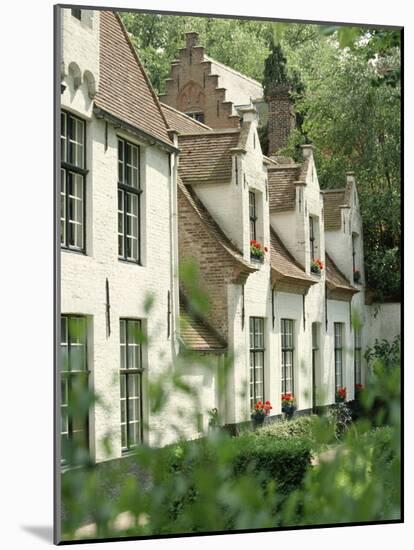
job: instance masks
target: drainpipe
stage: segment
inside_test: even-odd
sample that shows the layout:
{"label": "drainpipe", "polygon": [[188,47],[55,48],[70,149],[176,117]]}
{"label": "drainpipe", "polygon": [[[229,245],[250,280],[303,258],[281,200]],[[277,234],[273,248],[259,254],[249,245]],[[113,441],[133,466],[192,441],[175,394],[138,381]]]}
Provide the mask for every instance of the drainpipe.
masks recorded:
{"label": "drainpipe", "polygon": [[[178,291],[179,287],[178,259],[178,225],[177,202],[177,182],[178,160],[178,153],[171,153],[169,158],[170,166],[169,196],[170,214],[170,279],[171,301],[171,347],[173,358],[175,358],[178,352],[178,344],[177,344],[179,321],[179,295]],[[174,147],[178,148],[178,133],[169,129],[169,133],[173,140]]]}

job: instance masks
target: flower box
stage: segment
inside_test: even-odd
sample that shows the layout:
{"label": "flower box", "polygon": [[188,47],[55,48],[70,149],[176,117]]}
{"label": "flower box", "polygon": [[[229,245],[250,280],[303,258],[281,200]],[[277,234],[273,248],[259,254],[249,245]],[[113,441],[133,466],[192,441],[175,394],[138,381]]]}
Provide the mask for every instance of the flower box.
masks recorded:
{"label": "flower box", "polygon": [[250,256],[250,260],[253,262],[262,263],[264,263],[264,256],[258,256],[251,254]]}
{"label": "flower box", "polygon": [[290,393],[286,393],[281,395],[282,405],[281,410],[285,415],[286,419],[291,419],[296,409],[295,400],[294,395]]}
{"label": "flower box", "polygon": [[319,259],[315,259],[313,260],[312,260],[310,268],[312,274],[314,274],[320,276],[321,272],[324,268],[324,266],[321,260]]}
{"label": "flower box", "polygon": [[251,261],[259,263],[263,263],[264,259],[265,253],[269,252],[268,251],[267,247],[262,246],[262,244],[255,240],[251,240],[250,243],[250,257]]}
{"label": "flower box", "polygon": [[251,418],[253,422],[253,425],[255,429],[259,427],[264,423],[265,417],[269,415],[270,411],[272,408],[270,401],[263,402],[259,400],[256,404],[254,409],[251,414]]}

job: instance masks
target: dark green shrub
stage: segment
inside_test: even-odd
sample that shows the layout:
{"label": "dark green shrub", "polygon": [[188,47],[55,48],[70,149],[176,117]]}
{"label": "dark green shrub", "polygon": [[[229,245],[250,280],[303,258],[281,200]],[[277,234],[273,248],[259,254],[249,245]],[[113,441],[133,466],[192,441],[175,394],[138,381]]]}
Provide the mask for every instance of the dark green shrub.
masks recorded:
{"label": "dark green shrub", "polygon": [[233,465],[235,476],[246,475],[254,475],[260,478],[262,485],[272,481],[276,484],[276,491],[285,494],[299,487],[302,481],[311,459],[310,443],[307,439],[294,438],[288,439],[272,438],[267,435],[244,435],[234,440],[235,454]]}
{"label": "dark green shrub", "polygon": [[303,416],[294,418],[289,421],[282,420],[267,424],[256,434],[258,435],[272,437],[280,439],[289,438],[301,438],[312,442],[314,437],[313,434],[315,424],[318,420],[318,416]]}

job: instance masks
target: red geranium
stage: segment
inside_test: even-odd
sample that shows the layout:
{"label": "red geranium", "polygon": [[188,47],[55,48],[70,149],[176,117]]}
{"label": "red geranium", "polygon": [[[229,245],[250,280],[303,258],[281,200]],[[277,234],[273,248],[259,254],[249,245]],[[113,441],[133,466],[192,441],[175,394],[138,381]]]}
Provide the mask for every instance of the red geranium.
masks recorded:
{"label": "red geranium", "polygon": [[346,387],[342,387],[337,390],[336,395],[338,401],[344,401],[346,398]]}
{"label": "red geranium", "polygon": [[270,401],[267,401],[264,403],[260,400],[256,402],[254,409],[254,413],[259,416],[269,415],[270,411],[272,408]]}

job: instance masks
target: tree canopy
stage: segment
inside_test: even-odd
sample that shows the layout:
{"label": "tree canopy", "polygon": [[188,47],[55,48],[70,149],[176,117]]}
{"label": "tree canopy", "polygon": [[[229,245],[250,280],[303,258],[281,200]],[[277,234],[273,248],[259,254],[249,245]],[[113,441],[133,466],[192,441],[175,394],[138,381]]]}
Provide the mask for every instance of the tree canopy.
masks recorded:
{"label": "tree canopy", "polygon": [[321,188],[343,187],[345,183],[345,172],[351,170],[356,173],[363,223],[367,284],[374,289],[379,297],[398,294],[400,289],[400,188],[401,184],[400,163],[400,108],[400,32],[396,30],[290,23],[274,23],[235,19],[124,13],[122,17],[155,89],[162,93],[170,68],[170,64],[184,44],[184,32],[197,31],[207,54],[221,62],[263,83],[265,90],[272,78],[291,82],[299,126],[292,134],[285,153],[296,156],[299,143],[310,141],[314,144],[316,165]]}

